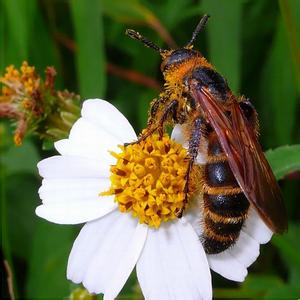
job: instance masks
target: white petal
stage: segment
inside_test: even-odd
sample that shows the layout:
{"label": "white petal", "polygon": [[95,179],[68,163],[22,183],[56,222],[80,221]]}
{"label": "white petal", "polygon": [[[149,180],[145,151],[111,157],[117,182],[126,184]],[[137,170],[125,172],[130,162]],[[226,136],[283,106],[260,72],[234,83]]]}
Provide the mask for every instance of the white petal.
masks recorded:
{"label": "white petal", "polygon": [[85,141],[79,142],[78,140],[64,139],[55,143],[55,147],[59,152],[61,154],[65,156],[76,156],[80,157],[87,158],[94,160],[95,164],[105,164],[109,166],[116,163],[116,159],[110,154],[109,150],[120,152],[120,150],[117,146],[117,144],[108,149],[106,147],[102,147],[99,144],[98,147],[94,147],[94,145],[88,142],[83,142]]}
{"label": "white petal", "polygon": [[110,174],[110,166],[106,163],[101,164],[94,160],[86,158],[71,156],[54,156],[43,160],[38,163],[38,167],[40,175],[45,178],[99,178],[104,177],[108,178]]}
{"label": "white petal", "polygon": [[91,158],[101,162],[106,161],[109,165],[114,164],[115,160],[108,151],[120,151],[120,149],[116,146],[123,143],[111,134],[100,128],[96,126],[82,118],[80,118],[73,126],[71,130],[69,139],[61,140],[55,143],[55,148],[63,155],[77,156]]}
{"label": "white petal", "polygon": [[106,298],[115,297],[122,287],[134,266],[142,248],[146,238],[147,230],[144,226],[137,225],[137,220],[133,218],[128,214],[123,214],[118,211],[116,211],[98,220],[86,224],[81,231],[74,244],[69,258],[67,274],[67,278],[77,283],[82,282],[89,292],[94,293],[103,293],[107,292]]}
{"label": "white petal", "polygon": [[224,252],[229,251],[230,255],[237,259],[241,264],[247,268],[248,267],[256,260],[259,255],[259,243],[250,236],[242,231],[241,231],[238,239],[236,243],[231,247]]}
{"label": "white petal", "polygon": [[137,264],[137,276],[144,295],[146,300],[159,299],[211,299],[212,295],[211,278],[209,268],[204,250],[195,232],[190,224],[186,221],[183,222],[177,221],[172,223],[164,224],[157,230],[151,229],[149,231],[147,240],[141,256]]}
{"label": "white petal", "polygon": [[98,248],[100,248],[103,244],[104,246],[105,238],[109,236],[111,232],[110,230],[114,225],[118,224],[118,219],[120,214],[116,211],[109,214],[98,220],[93,221],[88,223],[84,225],[79,234],[74,242],[68,261],[67,274],[67,278],[78,284],[82,282],[85,274],[89,266],[92,261],[93,256],[97,255]]}
{"label": "white petal", "polygon": [[203,225],[202,227],[203,221],[203,212],[201,208],[201,203],[203,203],[203,194],[199,194],[198,196],[193,199],[193,202],[184,214],[185,219],[191,224],[196,233],[197,233],[198,237],[202,235],[203,231]]}
{"label": "white petal", "polygon": [[271,238],[273,233],[269,228],[263,221],[256,211],[251,207],[249,211],[249,214],[247,219],[243,228],[243,231],[252,237],[261,244],[263,244],[268,243]]}
{"label": "white petal", "polygon": [[95,179],[85,178],[73,178],[69,179],[55,178],[48,179],[43,179],[42,185],[39,190],[39,197],[43,200],[43,204],[60,203],[64,202],[73,203],[80,202],[84,205],[85,201],[94,199],[95,201],[99,201],[99,193],[103,192],[108,190],[110,186],[110,180],[107,178],[99,178]]}
{"label": "white petal", "polygon": [[119,264],[114,271],[112,275],[112,279],[109,284],[105,289],[104,300],[115,299],[123,287],[132,271],[135,266],[137,261],[140,256],[146,240],[148,230],[148,226],[144,224],[138,224],[133,236],[127,248],[123,246],[124,252],[122,259]]}
{"label": "white petal", "polygon": [[171,138],[176,141],[176,142],[186,146],[187,149],[187,140],[183,133],[183,127],[184,126],[176,124],[173,129],[171,134]]}
{"label": "white petal", "polygon": [[211,269],[222,276],[230,280],[241,282],[244,281],[244,280],[248,273],[246,267],[241,264],[236,258],[232,256],[229,252],[226,251],[219,254],[212,254],[207,256],[208,258],[209,264]]}
{"label": "white petal", "polygon": [[136,135],[132,127],[126,118],[121,114],[119,110],[108,102],[103,100],[97,99],[92,99],[84,101],[82,111],[82,117],[94,124],[104,129],[115,137],[119,139],[122,143],[129,142],[136,140]]}
{"label": "white petal", "polygon": [[97,219],[109,213],[113,210],[117,208],[117,204],[114,201],[114,197],[110,196],[100,197],[99,195],[98,199],[86,199],[83,201],[66,201],[56,202],[49,204],[43,204],[37,207],[35,212],[38,216],[43,218],[49,221],[59,224],[78,224]]}
{"label": "white petal", "polygon": [[[80,142],[90,141],[96,143],[100,142],[100,145],[104,145],[105,146],[109,149],[110,147],[115,145],[121,142],[121,141],[114,136],[108,132],[103,128],[101,128],[95,124],[81,117],[74,124],[70,132],[69,139],[74,140],[76,140]],[[111,120],[112,124],[115,121]]]}

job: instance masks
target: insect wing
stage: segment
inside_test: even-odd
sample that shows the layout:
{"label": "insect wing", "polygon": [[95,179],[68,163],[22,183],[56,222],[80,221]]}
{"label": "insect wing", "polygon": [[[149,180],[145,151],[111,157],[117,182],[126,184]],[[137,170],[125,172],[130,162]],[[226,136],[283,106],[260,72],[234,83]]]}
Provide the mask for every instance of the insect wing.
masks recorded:
{"label": "insect wing", "polygon": [[199,89],[195,84],[191,89],[191,93],[194,98],[201,106],[207,119],[215,131],[226,155],[230,166],[237,181],[248,199],[254,206],[267,225],[275,232],[280,233],[287,229],[287,219],[284,204],[279,186],[258,142],[254,132],[244,115],[237,101],[233,100],[226,109],[229,113],[230,117],[225,112],[223,106],[218,103],[207,89],[203,88]]}

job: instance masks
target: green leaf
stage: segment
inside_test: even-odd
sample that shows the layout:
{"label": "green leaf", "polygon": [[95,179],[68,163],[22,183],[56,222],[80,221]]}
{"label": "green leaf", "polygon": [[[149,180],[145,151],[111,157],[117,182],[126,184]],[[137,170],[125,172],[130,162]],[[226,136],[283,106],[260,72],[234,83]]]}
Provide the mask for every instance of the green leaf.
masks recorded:
{"label": "green leaf", "polygon": [[258,275],[250,274],[246,279],[242,286],[239,288],[220,288],[214,289],[214,298],[235,298],[242,299],[240,298],[255,299],[262,299],[264,295],[268,290],[272,290],[275,287],[279,287],[283,286],[283,282],[277,277],[272,275]]}
{"label": "green leaf", "polygon": [[272,241],[273,244],[278,247],[279,250],[283,259],[290,268],[295,268],[300,269],[300,254],[299,256],[300,250],[300,224],[290,223],[289,228],[287,233],[281,236],[277,235],[273,236]]}
{"label": "green leaf", "polygon": [[138,22],[145,22],[149,19],[153,18],[153,14],[147,7],[142,4],[137,0],[116,0],[112,1],[108,0],[103,0],[102,2],[103,8],[103,12],[113,18],[121,22],[137,23]]}
{"label": "green leaf", "polygon": [[278,287],[271,290],[267,293],[265,298],[268,299],[280,298],[295,299],[299,297],[300,293],[300,288],[299,284],[300,276],[300,255],[299,257],[300,249],[300,242],[299,238],[300,234],[300,223],[289,223],[289,227],[288,232],[284,235],[280,236],[276,235],[273,237],[272,242],[279,250],[282,259],[285,263],[289,271],[288,284],[283,287]]}
{"label": "green leaf", "polygon": [[298,92],[300,92],[300,50],[299,39],[300,21],[298,17],[300,12],[299,1],[291,0],[279,0],[280,9],[285,27],[287,38],[291,53],[295,74],[297,81]]}
{"label": "green leaf", "polygon": [[6,29],[5,25],[6,23],[3,5],[3,1],[0,1],[0,44],[2,45],[0,48],[0,73],[1,75],[4,73],[5,63],[5,47],[6,33]]}
{"label": "green leaf", "polygon": [[[35,208],[39,202],[38,194],[37,191],[40,183],[35,176],[24,173],[7,176],[6,183],[7,213],[8,237],[11,247],[11,251],[13,255],[26,261],[28,258],[31,250],[31,246],[33,237],[32,233],[35,227],[37,219],[34,213]],[[19,193],[21,189],[22,193]]]}
{"label": "green leaf", "polygon": [[[199,9],[197,4],[195,4],[191,5],[192,0],[177,0],[175,6],[173,0],[166,0],[168,1],[164,1],[163,5],[165,6],[161,7],[160,5],[158,13],[160,13],[161,18],[170,30],[171,29],[183,20],[189,12],[188,10],[193,10],[193,12],[197,11],[197,9]],[[200,15],[198,11],[198,17],[200,20]],[[174,36],[175,40],[179,37]],[[191,35],[191,31],[189,34]]]}
{"label": "green leaf", "polygon": [[77,47],[76,54],[77,74],[80,90],[80,94],[82,98],[103,97],[105,93],[106,83],[105,65],[104,44],[102,16],[102,9],[98,0],[92,0],[88,1],[84,0],[72,0],[70,3],[72,17],[75,34],[75,40]]}
{"label": "green leaf", "polygon": [[2,163],[6,170],[7,176],[15,173],[26,172],[33,174],[36,174],[37,170],[36,166],[40,158],[38,153],[32,142],[29,139],[25,139],[21,147],[14,146],[10,147],[6,153],[3,153]]}
{"label": "green leaf", "polygon": [[264,119],[262,123],[262,129],[266,131],[264,134],[264,139],[269,147],[276,145],[289,144],[292,140],[293,128],[296,120],[297,94],[296,82],[293,70],[292,62],[284,29],[282,19],[278,19],[277,29],[272,46],[265,63],[262,76],[260,96],[262,100],[261,103],[261,108],[264,112]]}
{"label": "green leaf", "polygon": [[30,40],[35,42],[31,42],[29,46],[29,64],[35,66],[41,76],[43,77],[46,66],[54,66],[58,74],[55,82],[57,87],[59,86],[62,80],[61,63],[59,55],[57,46],[49,29],[49,24],[46,20],[41,13],[37,13],[34,20],[34,24],[36,28],[40,28],[37,30],[31,31],[30,36]]}
{"label": "green leaf", "polygon": [[29,270],[26,295],[28,299],[38,299],[42,298],[53,299],[62,299],[70,294],[70,284],[66,278],[66,270],[68,258],[74,237],[74,228],[70,227],[52,224],[40,219],[36,216],[38,222],[36,230],[33,234],[33,242],[31,254],[29,261]]}
{"label": "green leaf", "polygon": [[171,37],[169,33],[165,28],[160,21],[152,11],[146,6],[145,6],[137,0],[125,0],[127,1],[120,0],[108,1],[110,0],[105,0],[101,3],[103,3],[103,7],[105,12],[112,17],[123,23],[132,23],[134,24],[139,23],[146,24],[154,29],[162,38],[168,45],[174,48],[175,44]]}
{"label": "green leaf", "polygon": [[208,39],[209,56],[211,63],[215,65],[217,70],[224,75],[228,81],[231,88],[234,92],[238,92],[240,87],[240,78],[241,42],[242,6],[243,2],[239,0],[231,0],[229,6],[227,1],[209,0],[202,0],[201,5],[203,11],[211,16],[211,18],[207,27]]}
{"label": "green leaf", "polygon": [[268,299],[272,300],[277,299],[284,299],[282,300],[291,299],[299,299],[300,292],[300,288],[299,285],[297,286],[286,285],[282,287],[276,287],[276,286],[269,290],[265,295],[263,299]]}
{"label": "green leaf", "polygon": [[291,146],[284,146],[277,148],[273,150],[269,150],[265,153],[268,160],[277,179],[281,179],[286,175],[295,171],[300,170],[300,145],[293,145]]}
{"label": "green leaf", "polygon": [[7,47],[5,55],[7,55],[7,63],[15,63],[20,64],[22,60],[27,60],[29,51],[30,34],[32,30],[35,12],[36,12],[36,0],[29,1],[23,0],[11,0],[9,1],[2,1],[2,5],[5,12],[6,19],[7,23],[7,44],[3,44]]}

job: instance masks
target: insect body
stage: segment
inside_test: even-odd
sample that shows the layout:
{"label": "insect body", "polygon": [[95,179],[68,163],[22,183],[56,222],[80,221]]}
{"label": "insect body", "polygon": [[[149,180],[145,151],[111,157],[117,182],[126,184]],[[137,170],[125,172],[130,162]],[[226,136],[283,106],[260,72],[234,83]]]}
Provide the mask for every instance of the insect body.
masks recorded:
{"label": "insect body", "polygon": [[[254,207],[267,225],[275,232],[283,232],[287,227],[285,212],[280,190],[270,167],[257,140],[258,132],[257,114],[250,102],[243,97],[236,97],[231,91],[226,81],[202,55],[199,51],[193,50],[193,44],[197,35],[207,22],[209,16],[205,15],[200,21],[194,32],[191,40],[185,47],[175,50],[163,50],[133,30],[128,30],[127,34],[133,38],[142,41],[145,45],[158,51],[161,55],[163,60],[161,66],[165,81],[164,88],[157,99],[152,102],[146,131],[140,136],[138,142],[155,132],[163,133],[166,124],[182,124],[188,143],[189,163],[186,175],[186,202],[188,201],[190,176],[197,158],[200,151],[206,158],[206,163],[201,168],[199,181],[200,189],[203,194],[203,208],[204,229],[201,238],[202,243],[207,253],[218,253],[223,251],[234,244],[247,217],[250,204]],[[182,216],[184,209],[178,212],[178,217]]]}
{"label": "insect body", "polygon": [[203,193],[204,231],[202,238],[203,245],[207,253],[217,253],[226,249],[235,242],[239,235],[239,233],[247,216],[249,206],[249,202],[242,191],[237,182],[229,165],[228,160],[218,140],[218,137],[215,131],[209,128],[206,134],[207,141],[206,162],[202,169],[202,176],[201,189]]}

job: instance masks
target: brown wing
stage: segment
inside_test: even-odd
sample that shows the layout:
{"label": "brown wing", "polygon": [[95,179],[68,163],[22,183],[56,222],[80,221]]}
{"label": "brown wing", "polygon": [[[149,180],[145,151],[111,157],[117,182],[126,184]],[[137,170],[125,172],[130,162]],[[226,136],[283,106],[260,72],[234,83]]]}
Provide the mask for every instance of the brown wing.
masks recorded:
{"label": "brown wing", "polygon": [[248,199],[254,206],[267,225],[275,232],[280,233],[287,229],[287,220],[286,213],[280,189],[271,169],[264,155],[261,147],[257,140],[255,133],[244,116],[238,103],[235,99],[226,108],[230,113],[230,117],[226,116],[223,106],[216,100],[206,88],[200,88],[196,85],[192,85],[191,90],[191,95],[201,106],[208,121],[215,131],[226,155],[228,159],[228,162],[238,183]]}

